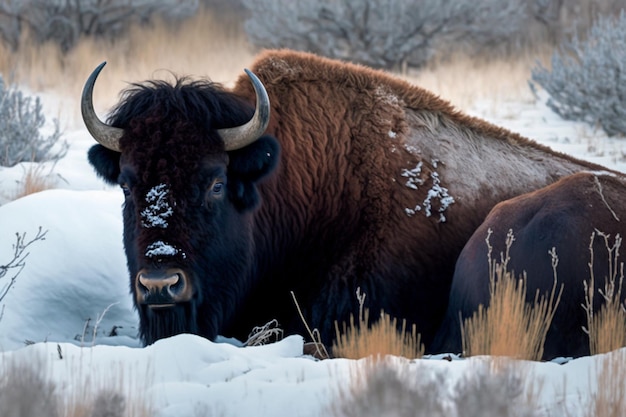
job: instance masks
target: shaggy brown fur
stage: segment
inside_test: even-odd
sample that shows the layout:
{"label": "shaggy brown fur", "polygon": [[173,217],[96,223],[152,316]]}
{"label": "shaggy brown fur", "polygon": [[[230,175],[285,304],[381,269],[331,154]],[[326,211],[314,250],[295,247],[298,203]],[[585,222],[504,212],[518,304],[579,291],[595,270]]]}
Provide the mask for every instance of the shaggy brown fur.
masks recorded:
{"label": "shaggy brown fur", "polygon": [[[553,151],[521,136],[460,112],[447,102],[427,91],[383,72],[356,65],[342,63],[313,55],[285,50],[264,52],[251,67],[267,87],[272,105],[272,118],[268,132],[279,139],[283,154],[279,172],[263,191],[265,202],[259,215],[260,221],[296,238],[326,243],[316,249],[330,252],[322,259],[332,265],[322,278],[322,295],[306,290],[298,297],[310,299],[320,311],[316,315],[309,310],[310,323],[325,330],[334,319],[345,319],[346,311],[336,305],[336,297],[350,297],[357,286],[367,287],[374,310],[380,307],[399,317],[409,316],[418,323],[425,341],[429,342],[445,306],[453,266],[460,249],[494,204],[502,200],[550,183],[567,174],[581,170],[603,168]],[[438,173],[442,185],[456,201],[443,212],[447,221],[441,222],[437,211],[442,205],[434,201],[431,217],[419,212],[409,217],[406,210],[425,200],[433,187],[432,173]],[[489,153],[484,148],[496,149],[503,161],[510,159],[540,173],[531,177],[521,171],[514,173],[515,180],[508,184],[504,165],[491,165]],[[415,168],[422,161],[417,189],[408,187],[403,172]],[[234,93],[254,97],[250,83],[242,76],[235,88]],[[282,245],[272,249],[280,253],[290,253],[295,241],[283,238]],[[464,194],[464,182],[472,183],[476,193]],[[258,229],[271,236],[272,232],[261,225]],[[300,260],[303,252],[290,255]],[[293,280],[304,279],[296,273]]]}
{"label": "shaggy brown fur", "polygon": [[[225,153],[214,143],[203,148],[204,137],[214,142],[215,129],[234,125],[252,113],[234,105],[219,105],[220,115],[208,114],[202,129],[186,124],[186,135],[177,133],[178,121],[143,113],[130,103],[117,112],[116,125],[132,132],[133,141],[141,141],[142,156],[124,151],[136,148],[123,141],[122,161],[124,170],[137,173],[136,184],[128,194],[140,202],[148,190],[167,181],[176,199],[168,230],[139,230],[131,212],[125,214],[126,249],[132,274],[149,264],[141,256],[147,243],[160,239],[175,243],[188,258],[167,260],[170,268],[193,269],[190,281],[202,289],[202,297],[193,311],[193,325],[181,309],[176,324],[211,338],[220,333],[245,339],[250,329],[277,318],[287,334],[305,332],[290,295],[293,290],[309,325],[320,330],[324,342],[330,345],[334,337],[334,321],[345,322],[358,312],[357,288],[367,295],[366,307],[414,324],[428,347],[445,312],[455,261],[463,246],[493,206],[502,200],[543,187],[571,173],[600,167],[552,151],[518,135],[456,111],[449,103],[426,91],[382,72],[292,51],[268,51],[260,55],[251,68],[264,83],[271,101],[271,120],[266,133],[277,139],[281,154],[275,170],[258,185],[246,175],[272,141],[266,136],[258,148]],[[224,172],[230,188],[241,185],[209,211],[187,202],[209,172]],[[116,181],[115,156],[94,150],[91,159],[103,177]],[[248,79],[241,77],[231,92],[253,106],[256,97]],[[172,107],[172,93],[160,88],[158,98],[143,101]],[[185,165],[161,163],[177,156],[194,162]],[[242,207],[255,207],[257,187],[260,203],[255,211],[244,211]],[[213,171],[200,172],[193,166],[210,167]],[[153,336],[179,332],[179,327]],[[272,150],[265,159],[275,158],[277,153]],[[269,170],[272,163],[258,162]],[[141,207],[133,211],[138,218]]]}

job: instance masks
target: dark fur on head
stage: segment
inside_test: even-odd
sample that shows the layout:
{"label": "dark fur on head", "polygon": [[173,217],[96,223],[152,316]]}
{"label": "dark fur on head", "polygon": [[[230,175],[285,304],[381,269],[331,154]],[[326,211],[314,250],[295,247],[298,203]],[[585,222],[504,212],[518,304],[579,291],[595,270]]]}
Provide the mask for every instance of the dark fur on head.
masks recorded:
{"label": "dark fur on head", "polygon": [[[213,340],[250,288],[251,250],[251,211],[261,203],[256,183],[275,169],[279,155],[279,145],[273,137],[264,136],[243,149],[227,153],[216,129],[241,125],[249,120],[255,110],[248,102],[222,89],[219,85],[206,81],[191,81],[180,77],[173,85],[159,80],[140,85],[134,85],[124,93],[122,102],[116,107],[108,121],[111,125],[125,129],[120,143],[122,154],[108,150],[100,145],[93,146],[88,153],[89,161],[104,180],[112,184],[118,183],[125,189],[126,197],[124,208],[124,241],[131,281],[131,292],[135,295],[135,276],[142,269],[158,270],[173,266],[189,273],[195,293],[191,301],[168,310],[153,310],[145,305],[136,304],[140,317],[140,334],[146,344],[182,332],[198,333]],[[150,202],[146,201],[149,193],[163,183],[166,192],[161,203],[173,210],[167,217],[167,227],[145,226],[145,211],[150,209]],[[155,258],[147,255],[147,249],[153,242],[165,242],[177,250],[175,255]],[[226,190],[212,194],[215,181],[223,182]]]}

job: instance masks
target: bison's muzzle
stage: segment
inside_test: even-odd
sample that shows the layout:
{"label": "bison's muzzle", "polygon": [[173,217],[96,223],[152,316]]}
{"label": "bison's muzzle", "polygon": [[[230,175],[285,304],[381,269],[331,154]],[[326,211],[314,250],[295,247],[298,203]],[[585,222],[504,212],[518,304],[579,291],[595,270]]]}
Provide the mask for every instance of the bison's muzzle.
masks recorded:
{"label": "bison's muzzle", "polygon": [[135,282],[136,296],[137,304],[142,304],[152,308],[163,308],[172,307],[178,303],[187,302],[191,300],[194,293],[193,288],[187,274],[182,269],[151,270],[143,269],[136,275]]}

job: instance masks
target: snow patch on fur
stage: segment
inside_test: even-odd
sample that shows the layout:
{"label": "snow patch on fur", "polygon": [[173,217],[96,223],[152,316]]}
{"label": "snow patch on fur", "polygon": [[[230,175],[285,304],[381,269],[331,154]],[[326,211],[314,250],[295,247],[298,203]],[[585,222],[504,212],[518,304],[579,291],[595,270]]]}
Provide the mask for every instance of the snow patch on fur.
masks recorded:
{"label": "snow patch on fur", "polygon": [[167,219],[174,213],[167,200],[169,190],[166,184],[159,184],[151,189],[146,195],[145,201],[150,204],[141,213],[142,223],[142,227],[147,228],[167,228],[168,224]]}
{"label": "snow patch on fur", "polygon": [[[446,218],[444,214],[448,207],[455,202],[454,198],[450,195],[447,188],[441,185],[441,179],[437,171],[431,172],[428,179],[422,178],[422,173],[423,163],[421,160],[413,169],[402,169],[401,176],[407,178],[405,186],[412,189],[417,190],[430,180],[432,184],[430,188],[427,192],[426,197],[423,201],[411,208],[405,208],[405,213],[409,216],[415,215],[418,211],[422,211],[426,217],[431,217],[435,213],[439,214],[439,222],[445,222]],[[432,164],[433,168],[437,168],[439,161],[433,159]]]}
{"label": "snow patch on fur", "polygon": [[[162,241],[157,241],[150,244],[146,249],[145,256],[149,258],[161,257],[166,256],[174,256],[178,254],[180,250],[171,245],[166,243]],[[185,255],[183,252],[183,258]]]}

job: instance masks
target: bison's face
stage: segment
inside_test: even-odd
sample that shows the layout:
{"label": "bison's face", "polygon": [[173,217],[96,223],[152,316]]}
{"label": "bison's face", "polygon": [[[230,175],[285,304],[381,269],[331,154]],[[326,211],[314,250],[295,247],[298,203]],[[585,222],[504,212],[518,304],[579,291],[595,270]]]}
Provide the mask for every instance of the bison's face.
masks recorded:
{"label": "bison's face", "polygon": [[[257,183],[275,168],[278,155],[277,141],[269,136],[259,136],[266,126],[266,121],[251,134],[249,125],[242,130],[221,131],[215,128],[237,124],[250,117],[251,109],[242,102],[211,85],[189,84],[172,86],[154,83],[149,87],[142,87],[133,91],[113,114],[112,126],[104,125],[106,136],[89,151],[89,161],[107,182],[119,184],[124,193],[124,241],[131,281],[131,289],[140,318],[140,333],[145,343],[149,344],[161,338],[184,332],[196,333],[212,339],[227,325],[239,303],[244,300],[250,288],[254,269],[252,235],[253,212],[260,202]],[[228,145],[229,134],[238,142],[237,146]],[[241,136],[254,135],[253,140]]]}

